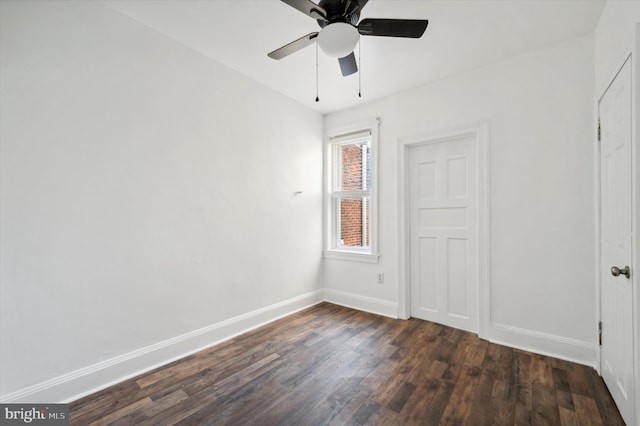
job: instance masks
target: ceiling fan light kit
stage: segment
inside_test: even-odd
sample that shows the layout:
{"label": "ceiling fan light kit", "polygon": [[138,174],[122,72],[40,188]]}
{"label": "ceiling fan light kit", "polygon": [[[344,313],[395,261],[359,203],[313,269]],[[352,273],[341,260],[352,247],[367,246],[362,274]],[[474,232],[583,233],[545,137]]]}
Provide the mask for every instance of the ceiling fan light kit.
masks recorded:
{"label": "ceiling fan light kit", "polygon": [[361,11],[369,0],[321,0],[318,5],[310,0],[280,0],[285,3],[317,21],[318,25],[322,28],[319,32],[313,32],[269,53],[269,57],[279,60],[315,42],[327,56],[338,59],[342,75],[347,76],[355,73],[359,70],[353,53],[361,35],[410,38],[421,38],[428,26],[428,20],[406,19],[376,19],[370,18],[364,19],[358,23]]}
{"label": "ceiling fan light kit", "polygon": [[317,38],[320,49],[328,56],[334,58],[342,58],[351,54],[354,50],[359,40],[360,36],[356,27],[350,24],[341,22],[326,25],[320,32]]}

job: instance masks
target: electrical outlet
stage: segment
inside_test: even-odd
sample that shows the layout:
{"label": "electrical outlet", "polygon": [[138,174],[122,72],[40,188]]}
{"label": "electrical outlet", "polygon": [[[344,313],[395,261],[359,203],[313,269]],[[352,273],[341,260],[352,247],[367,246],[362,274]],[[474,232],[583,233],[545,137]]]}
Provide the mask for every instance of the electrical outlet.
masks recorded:
{"label": "electrical outlet", "polygon": [[384,283],[384,273],[378,273],[377,276],[377,283],[381,284]]}

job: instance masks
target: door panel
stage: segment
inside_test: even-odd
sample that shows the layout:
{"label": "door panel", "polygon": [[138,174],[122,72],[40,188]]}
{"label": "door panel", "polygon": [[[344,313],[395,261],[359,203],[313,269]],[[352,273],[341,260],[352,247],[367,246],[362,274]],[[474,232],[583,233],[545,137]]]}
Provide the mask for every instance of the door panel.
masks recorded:
{"label": "door panel", "polygon": [[418,269],[419,273],[417,278],[419,281],[417,288],[416,296],[419,302],[420,309],[433,312],[437,312],[437,281],[436,277],[437,243],[437,238],[419,238]]}
{"label": "door panel", "polygon": [[463,318],[468,318],[469,314],[468,305],[468,295],[469,291],[468,287],[469,281],[467,276],[468,254],[468,239],[461,239],[449,238],[447,241],[447,274],[448,280],[447,284],[448,296],[447,300],[448,304],[447,312],[451,315],[456,315]]}
{"label": "door panel", "polygon": [[411,287],[411,315],[417,317],[472,331],[477,331],[478,252],[477,237],[477,158],[475,137],[462,136],[449,140],[412,147],[409,151],[409,170],[411,261],[410,277]]}
{"label": "door panel", "polygon": [[601,274],[600,278],[602,335],[601,362],[602,375],[625,421],[631,425],[633,406],[633,349],[632,280],[621,274],[615,277],[610,269],[614,266],[621,268],[632,264],[631,240],[632,236],[631,173],[631,63],[627,61],[599,103],[599,114],[601,131],[600,154],[600,201],[601,219],[600,230]]}
{"label": "door panel", "polygon": [[418,165],[418,185],[419,197],[422,199],[435,199],[436,195],[436,162],[425,162]]}

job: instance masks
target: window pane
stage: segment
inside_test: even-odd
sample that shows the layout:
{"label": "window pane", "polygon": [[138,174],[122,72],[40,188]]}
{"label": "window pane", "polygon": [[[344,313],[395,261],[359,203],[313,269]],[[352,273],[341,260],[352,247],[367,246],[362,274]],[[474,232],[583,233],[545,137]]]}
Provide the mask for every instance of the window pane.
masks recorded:
{"label": "window pane", "polygon": [[370,141],[366,141],[339,146],[340,165],[341,165],[340,181],[337,189],[343,191],[353,191],[370,190],[371,184],[371,164]]}
{"label": "window pane", "polygon": [[342,197],[338,199],[340,208],[340,245],[347,247],[367,247],[370,245],[369,232],[369,214],[370,202],[369,197],[353,198]]}

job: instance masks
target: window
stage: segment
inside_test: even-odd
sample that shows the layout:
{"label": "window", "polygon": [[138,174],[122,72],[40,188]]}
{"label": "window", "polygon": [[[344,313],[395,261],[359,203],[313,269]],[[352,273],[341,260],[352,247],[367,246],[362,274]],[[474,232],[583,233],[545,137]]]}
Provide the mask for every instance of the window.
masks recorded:
{"label": "window", "polygon": [[377,121],[374,126],[332,133],[328,139],[328,194],[326,214],[327,218],[327,250],[324,256],[366,261],[377,261],[375,225],[376,210],[375,147],[377,132]]}

